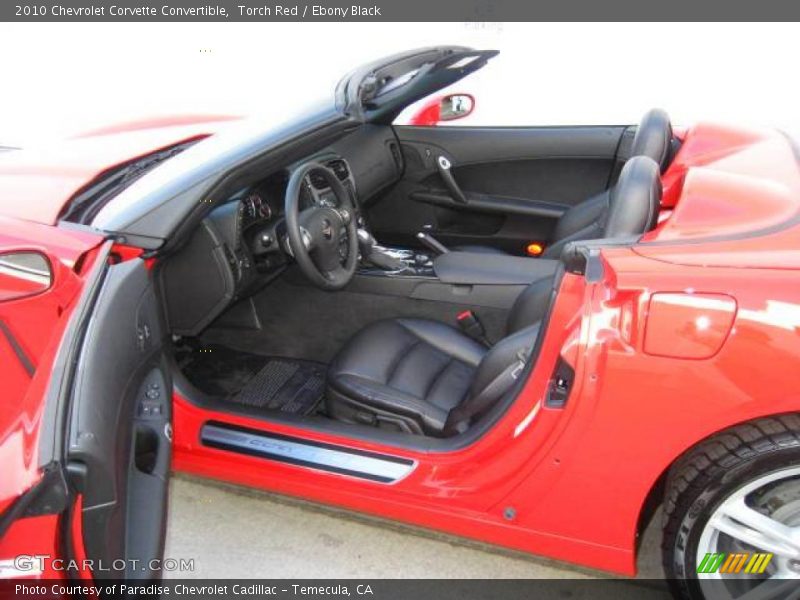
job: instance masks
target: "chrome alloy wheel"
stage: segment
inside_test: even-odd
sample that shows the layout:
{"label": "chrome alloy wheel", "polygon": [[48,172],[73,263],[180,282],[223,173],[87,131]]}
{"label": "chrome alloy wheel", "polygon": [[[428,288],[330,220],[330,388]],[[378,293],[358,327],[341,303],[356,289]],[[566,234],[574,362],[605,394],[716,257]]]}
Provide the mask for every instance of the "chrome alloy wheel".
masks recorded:
{"label": "chrome alloy wheel", "polygon": [[[697,568],[707,572],[697,573],[704,596],[710,600],[729,598],[740,600],[800,600],[800,487],[800,466],[781,469],[764,475],[736,490],[719,505],[708,520],[701,534],[696,554]],[[716,554],[746,554],[748,558],[739,560],[740,566],[734,572],[720,573],[720,569],[702,569],[708,566],[707,556]],[[772,554],[759,560],[752,555],[760,553]],[[752,572],[763,570],[753,567],[767,565],[760,574]]]}

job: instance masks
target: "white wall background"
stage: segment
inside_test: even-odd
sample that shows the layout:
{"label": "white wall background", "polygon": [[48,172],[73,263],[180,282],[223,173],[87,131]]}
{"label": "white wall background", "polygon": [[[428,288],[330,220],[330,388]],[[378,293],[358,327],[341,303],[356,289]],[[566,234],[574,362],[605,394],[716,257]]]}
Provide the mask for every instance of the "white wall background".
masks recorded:
{"label": "white wall background", "polygon": [[349,68],[382,55],[417,46],[450,43],[501,50],[501,54],[482,71],[456,88],[476,94],[478,107],[470,122],[481,125],[635,123],[646,109],[657,105],[668,110],[677,125],[710,119],[774,126],[800,133],[800,85],[795,66],[800,46],[800,24],[467,24],[239,23],[185,24],[0,24],[2,83],[0,94],[0,144],[32,145],[115,121],[175,113],[263,114],[271,119],[332,90],[335,83]]}

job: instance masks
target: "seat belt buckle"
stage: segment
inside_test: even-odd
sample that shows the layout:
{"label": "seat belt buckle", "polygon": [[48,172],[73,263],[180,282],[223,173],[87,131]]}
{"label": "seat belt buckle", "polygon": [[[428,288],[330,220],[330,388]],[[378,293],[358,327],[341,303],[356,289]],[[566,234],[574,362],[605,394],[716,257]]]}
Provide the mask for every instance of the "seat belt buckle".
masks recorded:
{"label": "seat belt buckle", "polygon": [[467,335],[473,339],[485,344],[487,343],[485,335],[485,331],[483,325],[473,311],[469,310],[465,310],[457,315],[456,319],[461,330]]}

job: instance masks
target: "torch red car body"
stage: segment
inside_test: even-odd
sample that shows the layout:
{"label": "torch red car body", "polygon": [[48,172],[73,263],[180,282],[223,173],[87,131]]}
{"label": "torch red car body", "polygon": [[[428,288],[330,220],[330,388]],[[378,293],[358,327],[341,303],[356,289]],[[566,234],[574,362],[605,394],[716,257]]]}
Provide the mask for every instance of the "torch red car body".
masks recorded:
{"label": "torch red car body", "polygon": [[[800,173],[793,143],[780,132],[699,123],[674,135],[675,153],[661,178],[664,191],[657,226],[635,240],[589,247],[585,269],[566,269],[550,309],[536,358],[512,403],[479,437],[459,445],[428,448],[289,421],[274,420],[197,401],[179,385],[171,396],[172,470],[293,496],[623,575],[636,573],[637,541],[654,507],[669,498],[676,473],[699,447],[739,426],[789,436],[800,404],[796,367],[800,340]],[[225,124],[220,120],[201,119],[106,131],[72,140],[42,153],[18,149],[0,156],[0,256],[33,251],[49,261],[51,283],[33,295],[26,294],[18,277],[0,273],[0,372],[5,396],[0,415],[0,513],[4,514],[0,556],[6,574],[27,575],[12,569],[17,554],[63,556],[66,537],[71,558],[97,554],[97,541],[84,548],[80,488],[70,487],[62,447],[54,464],[41,464],[43,430],[52,436],[48,395],[74,384],[61,360],[72,327],[93,310],[88,291],[106,264],[146,263],[147,275],[154,278],[171,255],[161,253],[146,237],[66,224],[64,211],[102,174],[134,159],[191,140],[194,144],[185,154],[200,157]],[[239,452],[204,443],[203,430],[209,423],[335,452],[343,450],[408,466],[400,477],[386,483],[298,461],[273,460],[257,451]],[[545,404],[560,360],[575,371],[566,402],[558,408]],[[154,189],[169,185],[169,165],[184,155],[169,159],[124,192],[130,196],[155,177]],[[434,134],[419,128],[396,127],[401,146]],[[105,335],[134,335],[123,321]],[[65,576],[46,565],[37,577]],[[360,127],[380,127],[380,119],[366,120]],[[48,486],[65,491],[47,496]]]}

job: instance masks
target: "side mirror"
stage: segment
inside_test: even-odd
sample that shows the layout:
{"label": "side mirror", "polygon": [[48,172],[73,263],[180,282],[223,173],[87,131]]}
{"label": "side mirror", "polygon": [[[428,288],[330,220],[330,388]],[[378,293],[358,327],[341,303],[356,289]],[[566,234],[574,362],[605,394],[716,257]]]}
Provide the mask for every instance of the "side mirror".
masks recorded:
{"label": "side mirror", "polygon": [[49,289],[52,283],[52,272],[49,261],[45,255],[35,251],[19,251],[0,254],[0,302],[8,301],[23,298],[41,293]]}
{"label": "side mirror", "polygon": [[469,115],[473,112],[475,105],[475,101],[473,96],[468,94],[451,94],[443,97],[440,102],[439,111],[439,121],[450,121],[460,119]]}
{"label": "side mirror", "polygon": [[441,122],[457,120],[466,117],[474,111],[475,101],[472,95],[459,93],[429,98],[408,118],[405,124],[417,126],[423,126],[434,127]]}

